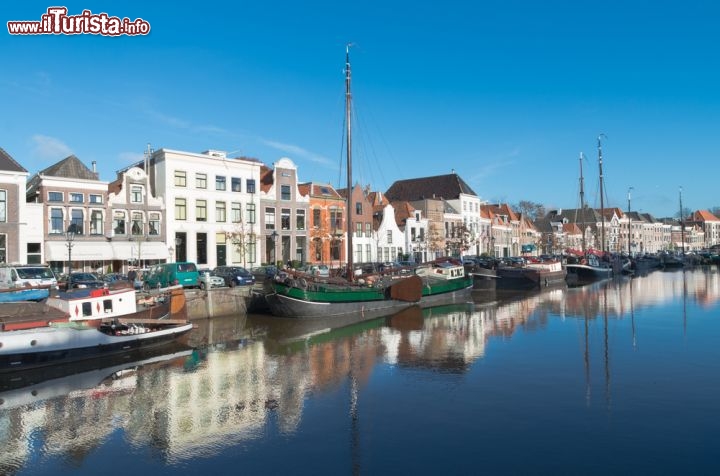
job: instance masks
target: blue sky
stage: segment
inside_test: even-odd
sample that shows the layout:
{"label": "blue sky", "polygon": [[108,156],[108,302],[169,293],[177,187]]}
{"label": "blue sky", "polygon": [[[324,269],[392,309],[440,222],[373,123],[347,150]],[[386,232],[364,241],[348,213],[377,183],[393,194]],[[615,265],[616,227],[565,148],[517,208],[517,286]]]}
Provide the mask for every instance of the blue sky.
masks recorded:
{"label": "blue sky", "polygon": [[[627,207],[627,190],[633,186],[631,208],[659,216],[676,215],[681,185],[683,205],[694,210],[719,206],[717,139],[720,135],[720,4],[712,1],[484,1],[244,2],[153,2],[87,2],[14,2],[3,7],[2,64],[0,71],[0,145],[33,174],[73,153],[88,165],[97,160],[102,180],[113,180],[117,170],[141,158],[146,145],[189,151],[218,149],[258,158],[269,165],[285,156],[298,163],[300,179],[345,184],[341,177],[344,92],[344,47],[352,41],[354,112],[354,179],[383,192],[397,179],[450,173],[454,168],[483,200],[515,203],[526,199],[553,207],[578,207],[578,155],[583,151],[587,202],[599,208],[597,138],[602,133],[607,206]],[[152,30],[148,36],[122,37],[45,35],[16,37],[7,33],[5,21],[38,19],[53,5],[66,6],[70,15],[84,11],[149,21]]]}

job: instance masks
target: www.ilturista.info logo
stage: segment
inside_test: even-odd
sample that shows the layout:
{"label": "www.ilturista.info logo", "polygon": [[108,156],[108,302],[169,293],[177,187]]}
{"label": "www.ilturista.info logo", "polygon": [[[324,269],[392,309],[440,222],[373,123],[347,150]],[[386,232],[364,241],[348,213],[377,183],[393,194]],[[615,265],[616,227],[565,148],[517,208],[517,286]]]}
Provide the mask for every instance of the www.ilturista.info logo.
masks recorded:
{"label": "www.ilturista.info logo", "polygon": [[150,31],[150,23],[140,18],[133,20],[111,16],[105,13],[94,14],[89,10],[84,10],[78,15],[67,15],[67,7],[50,7],[41,17],[40,21],[7,21],[8,32],[13,35],[31,35],[60,34],[68,35],[81,34],[90,34],[112,36],[130,35],[128,36],[147,35]]}

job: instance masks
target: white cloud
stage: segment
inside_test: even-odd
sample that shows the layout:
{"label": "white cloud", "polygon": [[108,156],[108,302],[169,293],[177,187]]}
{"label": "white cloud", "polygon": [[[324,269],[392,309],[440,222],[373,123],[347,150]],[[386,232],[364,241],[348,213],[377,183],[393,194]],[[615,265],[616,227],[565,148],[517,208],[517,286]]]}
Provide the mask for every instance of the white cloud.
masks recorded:
{"label": "white cloud", "polygon": [[335,167],[336,165],[335,161],[333,161],[321,155],[308,151],[300,146],[263,139],[259,139],[263,144],[267,146],[294,156],[301,158],[330,167]]}
{"label": "white cloud", "polygon": [[65,158],[73,153],[71,148],[59,139],[39,134],[37,134],[32,136],[33,148],[32,152],[35,157],[43,161],[47,160],[58,161]]}

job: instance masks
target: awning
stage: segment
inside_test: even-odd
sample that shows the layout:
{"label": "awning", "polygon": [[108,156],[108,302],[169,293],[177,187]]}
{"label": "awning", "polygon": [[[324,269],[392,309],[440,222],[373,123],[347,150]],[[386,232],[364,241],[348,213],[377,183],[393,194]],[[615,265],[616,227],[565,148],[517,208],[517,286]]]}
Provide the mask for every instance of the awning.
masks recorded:
{"label": "awning", "polygon": [[148,260],[164,260],[169,258],[168,246],[163,242],[151,241],[145,242],[131,241],[112,241],[113,259],[118,260],[129,260],[133,259]]}
{"label": "awning", "polygon": [[[72,241],[71,258],[75,261],[107,261],[113,259],[113,250],[110,243],[97,241],[98,242]],[[53,241],[51,242],[46,242],[45,253],[47,261],[67,261],[69,257],[68,243],[64,241],[58,242]]]}

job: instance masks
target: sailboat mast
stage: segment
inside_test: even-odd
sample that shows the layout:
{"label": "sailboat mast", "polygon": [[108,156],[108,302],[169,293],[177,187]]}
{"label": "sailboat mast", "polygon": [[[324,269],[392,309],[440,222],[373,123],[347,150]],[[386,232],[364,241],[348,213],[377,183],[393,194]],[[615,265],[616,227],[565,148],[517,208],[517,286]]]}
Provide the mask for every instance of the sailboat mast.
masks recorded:
{"label": "sailboat mast", "polygon": [[680,187],[679,192],[680,215],[679,220],[680,220],[681,236],[682,255],[684,256],[685,254],[685,248],[684,239],[685,241],[684,232],[684,220],[683,216],[682,193],[682,187]]}
{"label": "sailboat mast", "polygon": [[584,254],[586,250],[585,233],[584,210],[585,206],[584,197],[584,183],[582,162],[583,160],[583,153],[581,152],[579,157],[580,169],[580,176],[579,180],[580,186],[580,211],[582,219],[581,236],[582,250]]}
{"label": "sailboat mast", "polygon": [[350,43],[346,47],[346,69],[345,67],[346,76],[345,80],[346,86],[346,119],[347,165],[347,182],[346,205],[347,237],[347,277],[348,281],[352,281],[354,277],[353,262],[353,250],[351,210],[352,196],[352,154],[351,121],[351,107],[352,103],[351,84],[351,69],[349,57],[349,53]]}
{"label": "sailboat mast", "polygon": [[603,183],[602,152],[601,139],[604,135],[599,135],[597,140],[598,142],[599,171],[600,189],[600,200],[601,222],[601,249],[604,255],[605,249],[605,233],[604,210],[604,196]]}

